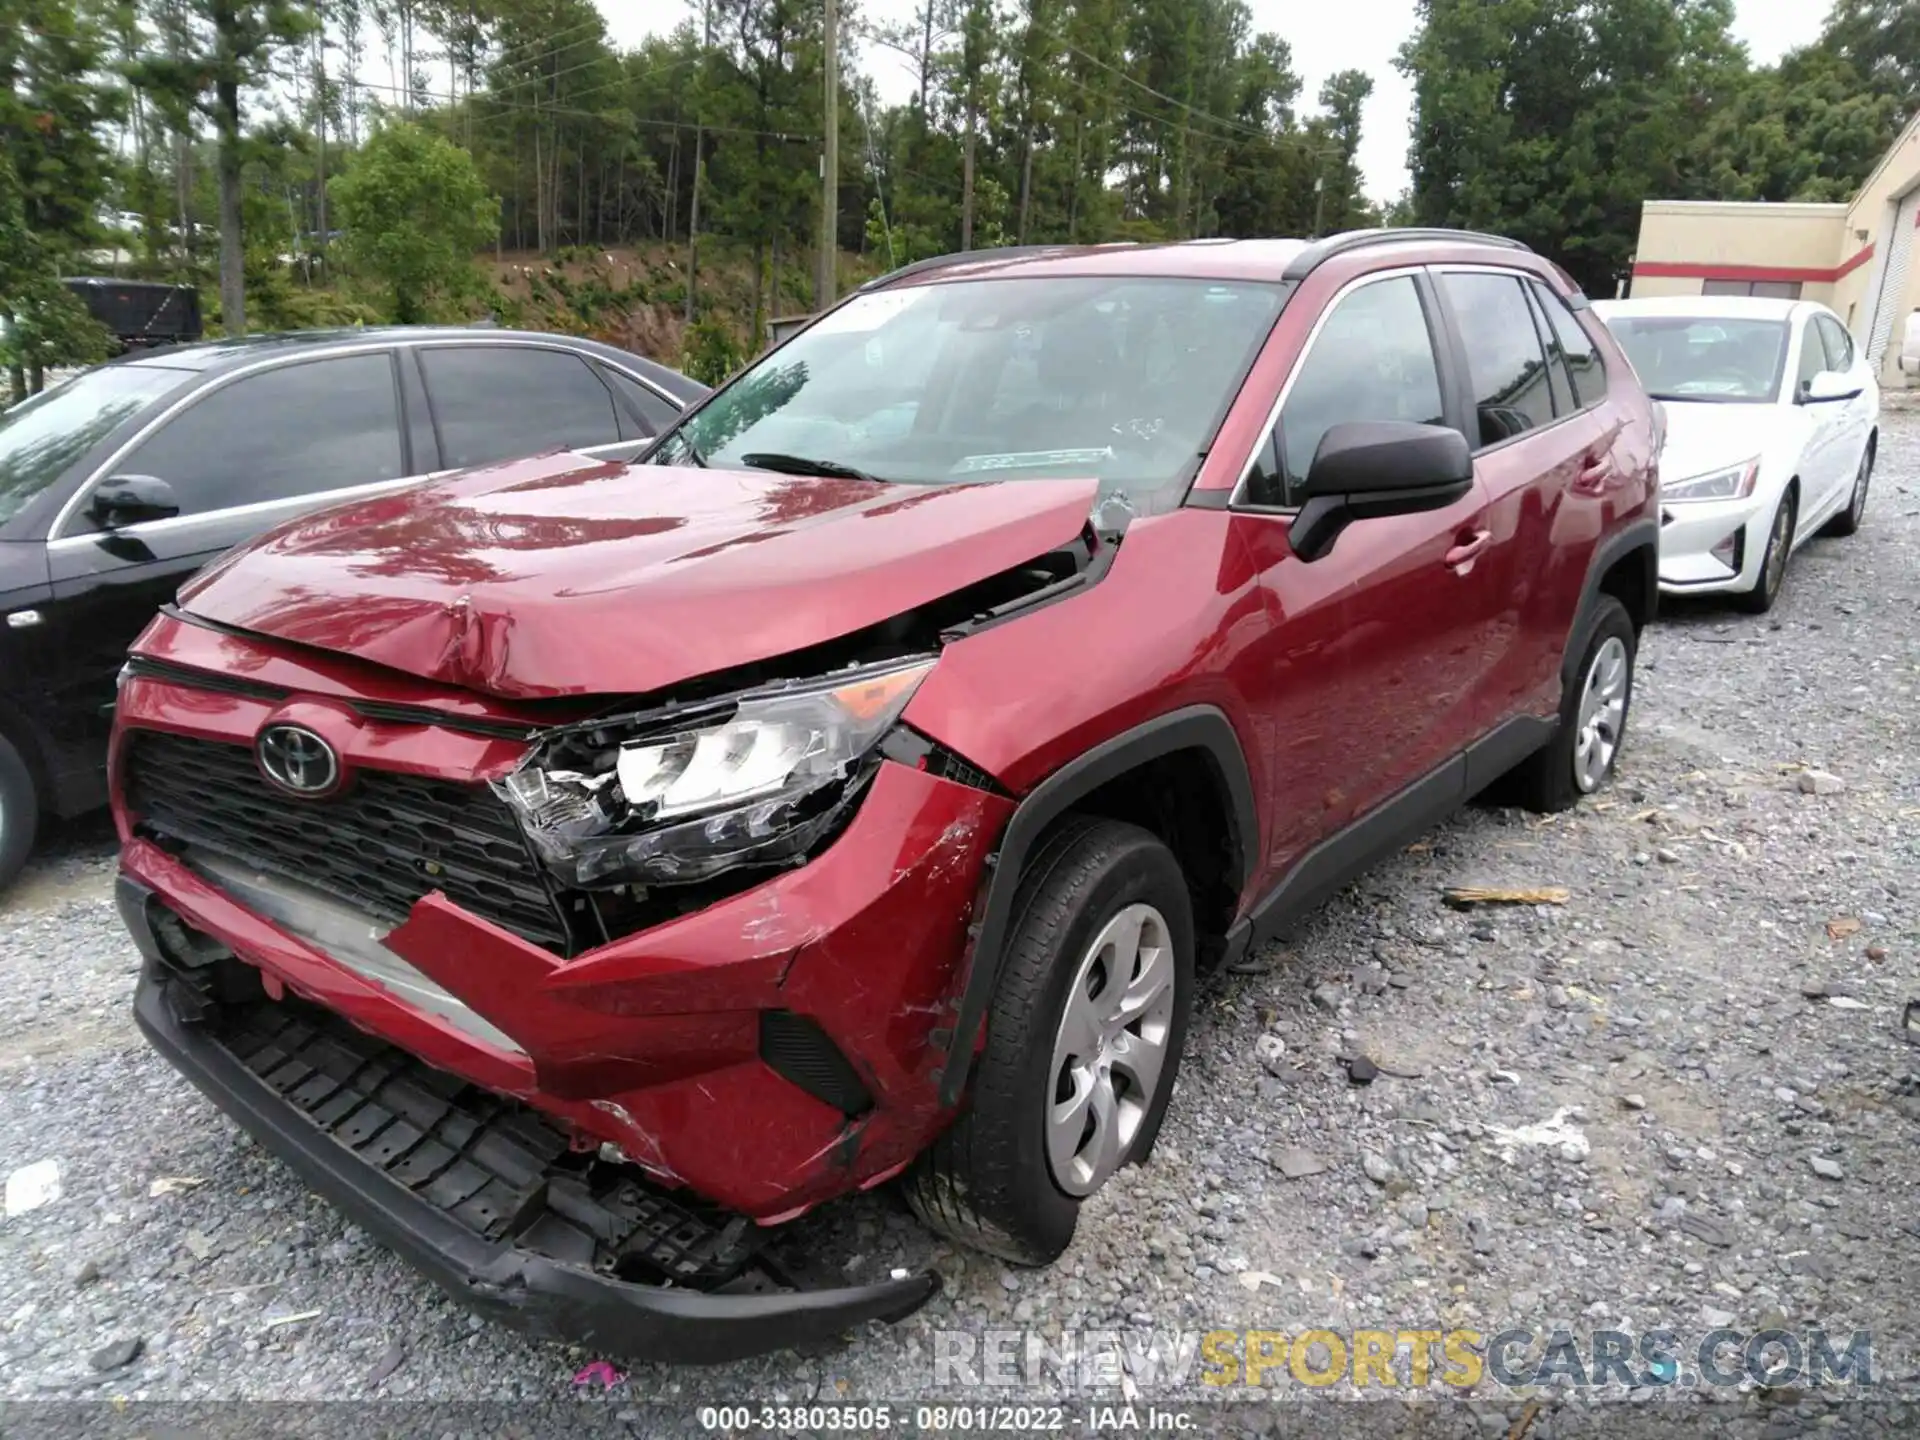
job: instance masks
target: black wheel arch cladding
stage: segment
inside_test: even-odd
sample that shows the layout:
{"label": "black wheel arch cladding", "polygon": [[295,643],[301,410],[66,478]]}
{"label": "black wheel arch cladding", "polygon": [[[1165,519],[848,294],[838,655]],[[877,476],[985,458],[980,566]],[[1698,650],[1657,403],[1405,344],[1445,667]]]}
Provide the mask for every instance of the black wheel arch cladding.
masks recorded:
{"label": "black wheel arch cladding", "polygon": [[1179,751],[1196,750],[1209,757],[1227,798],[1235,887],[1242,890],[1250,877],[1259,846],[1258,813],[1251,776],[1238,735],[1222,710],[1200,704],[1172,711],[1124,732],[1074,758],[1035,787],[1015,809],[994,858],[981,911],[971,927],[959,1001],[940,1078],[939,1102],[948,1107],[958,1103],[972,1058],[972,1044],[993,993],[1013,917],[1014,903],[1027,858],[1051,824],[1092,792],[1130,770]]}

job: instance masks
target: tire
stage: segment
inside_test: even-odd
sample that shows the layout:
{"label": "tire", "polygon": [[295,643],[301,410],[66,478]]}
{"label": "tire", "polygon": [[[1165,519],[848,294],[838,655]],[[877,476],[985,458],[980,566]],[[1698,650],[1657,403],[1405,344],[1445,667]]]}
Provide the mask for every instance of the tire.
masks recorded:
{"label": "tire", "polygon": [[0,735],[0,889],[12,883],[25,863],[34,843],[39,819],[38,796],[31,772],[15,746]]}
{"label": "tire", "polygon": [[[925,1225],[948,1238],[1019,1265],[1040,1266],[1055,1260],[1072,1240],[1081,1203],[1123,1165],[1146,1159],[1174,1086],[1191,1004],[1195,940],[1188,888],[1176,859],[1158,838],[1137,826],[1103,819],[1073,816],[1041,843],[1019,887],[1006,955],[962,1114],[917,1160],[904,1179],[905,1197]],[[1140,906],[1151,909],[1165,941],[1157,962],[1172,991],[1169,1002],[1136,1020],[1111,1044],[1101,1043],[1098,1032],[1063,1029],[1072,993],[1076,1023],[1110,994],[1094,943],[1141,914]],[[1075,1100],[1091,1095],[1085,1111],[1091,1134],[1057,1170],[1054,1120]],[[1155,1033],[1160,1036],[1158,1074],[1147,1093],[1127,1097],[1127,1086]],[[1106,1063],[1056,1064],[1062,1049],[1084,1049],[1070,1036],[1084,1033]],[[1152,949],[1153,919],[1142,927],[1135,961]],[[1102,1077],[1114,1125],[1098,1125]],[[1153,969],[1135,970],[1129,988]]]}
{"label": "tire", "polygon": [[1857,472],[1847,508],[1833,516],[1822,529],[1822,535],[1842,538],[1851,536],[1858,532],[1864,517],[1876,451],[1875,441],[1870,437]]}
{"label": "tire", "polygon": [[[1631,702],[1638,637],[1626,608],[1616,597],[1602,594],[1598,597],[1581,641],[1579,662],[1564,690],[1561,708],[1551,740],[1511,772],[1505,790],[1515,803],[1538,814],[1568,810],[1584,796],[1598,789],[1609,778],[1625,740]],[[1604,654],[1620,662],[1617,715],[1612,718],[1610,745],[1600,763],[1598,774],[1582,774],[1582,757],[1592,752],[1582,745],[1584,707]]]}
{"label": "tire", "polygon": [[1759,575],[1752,589],[1737,596],[1739,606],[1750,613],[1763,614],[1771,610],[1781,591],[1791,553],[1797,515],[1797,489],[1790,487],[1782,496],[1769,529],[1767,546],[1763,556]]}

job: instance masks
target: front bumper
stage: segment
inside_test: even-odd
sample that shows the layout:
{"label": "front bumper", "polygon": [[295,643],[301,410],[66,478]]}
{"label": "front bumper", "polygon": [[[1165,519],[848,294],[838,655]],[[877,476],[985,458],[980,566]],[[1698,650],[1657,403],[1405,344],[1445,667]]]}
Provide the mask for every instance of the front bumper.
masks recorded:
{"label": "front bumper", "polygon": [[[1661,591],[1672,594],[1742,592],[1752,589],[1759,576],[1772,514],[1764,497],[1752,496],[1736,500],[1669,503],[1663,506],[1659,548],[1659,575]],[[1726,556],[1727,542],[1732,541],[1732,556]]]}
{"label": "front bumper", "polygon": [[[153,892],[124,876],[117,887],[121,912],[147,960],[135,999],[135,1020],[151,1044],[236,1122],[338,1208],[464,1304],[536,1335],[581,1342],[599,1353],[668,1362],[721,1363],[832,1337],[871,1320],[894,1321],[913,1313],[940,1288],[934,1272],[897,1276],[876,1284],[807,1289],[792,1284],[794,1270],[755,1254],[736,1254],[751,1225],[714,1224],[700,1207],[650,1189],[637,1174],[597,1191],[585,1181],[590,1165],[529,1107],[474,1096],[472,1088],[315,1007],[258,996],[220,999],[165,957],[150,920]],[[665,1279],[640,1284],[610,1272],[628,1258]],[[691,1287],[700,1275],[723,1277],[715,1292]]]}

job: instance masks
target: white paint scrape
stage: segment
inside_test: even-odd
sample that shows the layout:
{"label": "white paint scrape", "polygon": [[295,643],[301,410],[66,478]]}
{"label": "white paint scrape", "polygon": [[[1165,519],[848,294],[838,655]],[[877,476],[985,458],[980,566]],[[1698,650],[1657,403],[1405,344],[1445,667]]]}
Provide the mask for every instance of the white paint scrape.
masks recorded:
{"label": "white paint scrape", "polygon": [[1505,1127],[1489,1125],[1487,1131],[1497,1147],[1511,1159],[1511,1152],[1523,1147],[1555,1147],[1564,1159],[1571,1161],[1587,1159],[1591,1150],[1587,1136],[1571,1121],[1572,1107],[1562,1107],[1547,1120],[1510,1129]]}
{"label": "white paint scrape", "polygon": [[61,1188],[59,1168],[56,1161],[50,1159],[33,1163],[14,1170],[7,1177],[4,1195],[5,1216],[13,1217],[39,1208],[60,1198]]}

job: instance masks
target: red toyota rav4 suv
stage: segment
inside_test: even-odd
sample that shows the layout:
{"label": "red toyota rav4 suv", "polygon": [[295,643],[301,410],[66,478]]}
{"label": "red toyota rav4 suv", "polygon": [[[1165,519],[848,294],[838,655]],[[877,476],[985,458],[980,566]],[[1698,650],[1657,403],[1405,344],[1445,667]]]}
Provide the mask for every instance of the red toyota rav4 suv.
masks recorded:
{"label": "red toyota rav4 suv", "polygon": [[633,1354],[720,1360],[913,1310],[938,1284],[928,1273],[812,1288],[776,1228],[822,1201],[896,1178],[927,1225],[1017,1263],[1047,1263],[1071,1240],[1080,1202],[1152,1148],[1179,1066],[1198,964],[1236,954],[1491,783],[1532,807],[1562,808],[1605,781],[1623,739],[1637,635],[1655,607],[1657,413],[1567,277],[1520,246],[1463,232],[1395,230],[1325,239],[996,251],[920,263],[868,285],[717,391],[635,465],[560,454],[467,472],[291,523],[203,571],[140,639],[123,675],[113,760],[124,916],[147,958],[136,1014],[153,1045],[313,1184],[462,1297],[527,1324]]}

